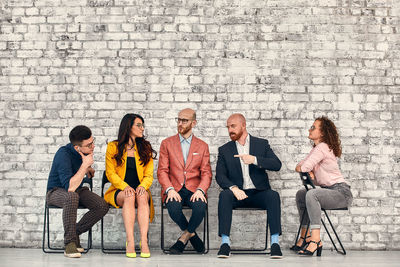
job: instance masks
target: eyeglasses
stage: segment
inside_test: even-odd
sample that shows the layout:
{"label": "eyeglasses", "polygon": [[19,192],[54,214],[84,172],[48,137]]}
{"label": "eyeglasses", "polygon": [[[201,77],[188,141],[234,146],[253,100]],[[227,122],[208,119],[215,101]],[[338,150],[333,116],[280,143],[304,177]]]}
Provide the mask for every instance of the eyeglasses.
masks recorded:
{"label": "eyeglasses", "polygon": [[143,128],[144,129],[145,128],[144,124],[141,124],[139,123],[134,126],[137,126],[139,128]]}
{"label": "eyeglasses", "polygon": [[94,140],[90,143],[84,146],[79,146],[81,147],[92,148],[93,147],[95,142],[95,138],[92,139]]}
{"label": "eyeglasses", "polygon": [[179,123],[186,124],[190,121],[192,120],[181,118],[175,118],[176,121],[179,125]]}

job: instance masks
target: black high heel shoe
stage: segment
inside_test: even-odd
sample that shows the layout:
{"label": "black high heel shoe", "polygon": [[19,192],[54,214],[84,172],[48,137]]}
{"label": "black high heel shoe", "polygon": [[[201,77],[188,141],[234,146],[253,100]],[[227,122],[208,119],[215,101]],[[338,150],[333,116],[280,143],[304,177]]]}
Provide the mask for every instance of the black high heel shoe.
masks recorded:
{"label": "black high heel shoe", "polygon": [[312,243],[313,243],[317,244],[317,248],[313,251],[307,250],[308,246],[307,244],[307,246],[305,249],[306,250],[299,251],[298,254],[302,256],[313,256],[316,250],[317,252],[317,256],[321,256],[322,252],[322,244],[320,247],[321,241],[321,240],[317,242],[316,242],[312,240],[308,243],[308,244]]}
{"label": "black high heel shoe", "polygon": [[297,243],[291,247],[290,246],[290,250],[297,252],[301,251],[302,250],[306,247],[307,244],[308,246],[308,242],[306,242],[306,239],[312,237],[310,236],[306,236],[308,237],[303,238],[305,237],[301,237],[298,239],[303,239],[303,241],[300,247],[299,245],[298,247]]}

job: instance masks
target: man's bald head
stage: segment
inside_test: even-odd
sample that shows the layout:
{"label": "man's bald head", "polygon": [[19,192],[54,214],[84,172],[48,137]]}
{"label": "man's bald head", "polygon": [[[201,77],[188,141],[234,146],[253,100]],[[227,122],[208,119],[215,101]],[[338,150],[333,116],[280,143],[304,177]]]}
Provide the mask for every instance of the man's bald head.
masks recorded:
{"label": "man's bald head", "polygon": [[238,113],[235,113],[233,114],[229,117],[227,121],[232,120],[234,120],[244,124],[245,126],[246,124],[246,120],[244,116],[242,114]]}
{"label": "man's bald head", "polygon": [[178,115],[180,117],[181,115],[191,119],[192,120],[196,120],[196,113],[193,109],[187,108],[182,110],[181,110]]}
{"label": "man's bald head", "polygon": [[245,118],[242,114],[238,113],[234,113],[236,114],[232,114],[227,120],[227,124],[226,127],[227,127],[230,138],[234,141],[238,140],[246,131],[247,134],[246,126],[246,122]]}

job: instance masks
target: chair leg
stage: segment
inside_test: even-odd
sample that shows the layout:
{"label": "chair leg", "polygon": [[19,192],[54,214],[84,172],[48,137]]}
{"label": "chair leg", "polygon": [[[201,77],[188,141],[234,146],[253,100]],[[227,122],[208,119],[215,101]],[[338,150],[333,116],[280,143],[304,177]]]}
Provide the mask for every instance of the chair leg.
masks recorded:
{"label": "chair leg", "polygon": [[[268,231],[269,225],[268,220],[268,216],[266,213],[266,230],[265,245],[264,250],[267,250],[268,246]],[[270,254],[270,252],[267,252],[267,254]]]}
{"label": "chair leg", "polygon": [[104,249],[104,235],[103,237],[104,231],[103,233],[104,229],[104,221],[102,216],[101,221],[101,249],[103,253],[106,253]]}
{"label": "chair leg", "polygon": [[160,243],[162,251],[167,254],[167,250],[165,249],[164,242],[164,210],[163,203],[161,203],[161,234]]}
{"label": "chair leg", "polygon": [[92,247],[92,229],[91,227],[88,231],[88,236],[87,247],[84,251],[83,254],[85,254],[89,252]]}
{"label": "chair leg", "polygon": [[47,208],[47,246],[50,250],[51,248],[50,243],[50,239],[49,235],[50,237],[49,224],[49,215],[50,211],[48,207]]}
{"label": "chair leg", "polygon": [[205,242],[206,248],[204,254],[207,254],[209,251],[209,225],[208,210],[208,206],[207,204],[204,224],[205,225],[204,229],[204,233],[205,231],[206,233],[207,240],[206,243],[204,238],[204,244]]}
{"label": "chair leg", "polygon": [[[42,249],[44,253],[63,253],[64,249],[65,248],[62,248],[52,247],[50,243],[50,229],[49,231],[50,224],[49,219],[50,221],[50,215],[49,217],[50,210],[46,203],[45,207],[44,226],[43,230],[43,234]],[[45,245],[47,242],[47,248]],[[47,238],[46,236],[47,234]]]}
{"label": "chair leg", "polygon": [[343,255],[346,255],[346,252],[342,243],[331,221],[326,211],[327,210],[323,210],[328,221],[341,247],[342,251],[339,251],[333,239],[330,234],[326,225],[324,221],[321,218],[321,221],[332,243],[334,247],[337,252]]}
{"label": "chair leg", "polygon": [[42,245],[42,249],[44,253],[47,253],[46,249],[45,251],[46,231],[47,215],[47,205],[45,205],[44,214],[43,232]]}

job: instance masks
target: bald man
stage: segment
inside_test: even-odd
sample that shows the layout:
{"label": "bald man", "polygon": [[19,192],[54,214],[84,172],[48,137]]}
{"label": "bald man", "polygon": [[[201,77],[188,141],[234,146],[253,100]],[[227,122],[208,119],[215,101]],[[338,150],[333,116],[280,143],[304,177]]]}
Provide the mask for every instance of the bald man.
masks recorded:
{"label": "bald man", "polygon": [[267,210],[269,224],[271,236],[271,258],[282,258],[282,253],[279,244],[279,236],[281,233],[281,225],[280,218],[281,214],[280,205],[280,198],[279,194],[271,189],[266,171],[279,171],[281,167],[281,162],[271,149],[267,140],[254,137],[248,134],[246,127],[246,122],[245,117],[241,114],[233,114],[228,119],[226,125],[231,141],[218,148],[218,157],[216,169],[216,181],[223,190],[219,196],[218,210],[219,230],[219,235],[222,239],[221,246],[217,256],[220,258],[228,258],[230,255],[230,234],[232,219],[232,209],[239,207],[252,207],[261,208]]}
{"label": "bald man", "polygon": [[[194,136],[192,130],[197,124],[195,111],[191,109],[185,109],[180,111],[176,119],[178,134],[170,137],[162,141],[160,148],[158,171],[158,179],[162,187],[162,198],[166,205],[169,214],[172,219],[180,228],[183,232],[176,242],[169,250],[171,254],[182,254],[189,240],[196,252],[202,253],[206,250],[203,242],[198,236],[195,231],[204,218],[206,206],[206,194],[211,182],[212,176],[210,164],[210,157],[208,145],[198,138]],[[182,211],[182,205],[188,206],[193,210],[189,222]]]}

